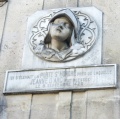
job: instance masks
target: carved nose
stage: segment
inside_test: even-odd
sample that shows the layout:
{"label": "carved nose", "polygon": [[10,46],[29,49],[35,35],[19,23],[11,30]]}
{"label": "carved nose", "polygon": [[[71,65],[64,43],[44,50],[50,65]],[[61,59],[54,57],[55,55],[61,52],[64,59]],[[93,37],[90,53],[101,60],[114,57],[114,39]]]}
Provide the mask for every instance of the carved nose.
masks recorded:
{"label": "carved nose", "polygon": [[62,30],[63,28],[63,23],[59,24],[59,26]]}
{"label": "carved nose", "polygon": [[63,25],[58,26],[62,29],[63,29]]}

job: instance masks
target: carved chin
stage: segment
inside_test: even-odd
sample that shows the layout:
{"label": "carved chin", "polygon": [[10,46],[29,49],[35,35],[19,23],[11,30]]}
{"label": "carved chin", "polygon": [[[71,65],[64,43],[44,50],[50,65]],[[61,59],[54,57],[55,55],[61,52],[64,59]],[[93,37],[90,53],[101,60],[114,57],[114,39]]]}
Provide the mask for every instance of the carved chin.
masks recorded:
{"label": "carved chin", "polygon": [[54,34],[51,35],[52,38],[57,40],[61,40],[64,39],[63,36],[62,32],[58,31],[55,31]]}
{"label": "carved chin", "polygon": [[64,37],[59,34],[57,35],[56,33],[56,35],[51,38],[54,39],[57,41],[65,41],[67,39],[64,38],[62,38]]}
{"label": "carved chin", "polygon": [[56,40],[59,41],[65,41],[67,38],[67,36],[63,36],[65,35],[61,32],[63,31],[59,32],[61,31],[55,31],[54,34],[51,35],[51,38]]}

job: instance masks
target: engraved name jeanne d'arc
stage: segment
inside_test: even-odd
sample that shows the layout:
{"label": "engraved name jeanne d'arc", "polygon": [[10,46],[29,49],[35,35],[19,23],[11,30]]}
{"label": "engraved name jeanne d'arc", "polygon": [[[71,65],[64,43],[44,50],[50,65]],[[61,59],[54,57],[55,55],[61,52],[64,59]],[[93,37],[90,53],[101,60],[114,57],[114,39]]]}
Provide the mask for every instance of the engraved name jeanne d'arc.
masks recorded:
{"label": "engraved name jeanne d'arc", "polygon": [[35,55],[44,60],[61,62],[68,61],[76,58],[80,58],[80,56],[84,55],[93,45],[97,38],[98,31],[97,26],[94,20],[88,15],[84,13],[81,13],[81,11],[73,11],[67,8],[63,9],[60,9],[50,13],[48,15],[44,16],[38,20],[37,24],[35,24],[32,30],[32,34],[30,37],[29,44],[30,48]]}

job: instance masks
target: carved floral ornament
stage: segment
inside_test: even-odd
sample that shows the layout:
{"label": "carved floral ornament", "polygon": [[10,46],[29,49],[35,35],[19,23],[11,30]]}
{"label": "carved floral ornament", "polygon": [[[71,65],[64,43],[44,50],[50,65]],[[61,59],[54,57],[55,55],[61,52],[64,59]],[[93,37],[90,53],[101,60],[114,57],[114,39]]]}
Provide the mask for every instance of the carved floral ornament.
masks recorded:
{"label": "carved floral ornament", "polygon": [[34,25],[33,29],[32,30],[32,34],[30,37],[29,44],[30,48],[34,54],[40,58],[45,60],[52,61],[63,62],[75,59],[76,58],[80,58],[91,49],[95,42],[97,38],[98,32],[97,26],[94,20],[87,15],[88,14],[81,13],[81,11],[71,11],[70,9],[66,8],[67,9],[62,9],[58,11],[50,13],[47,15],[41,18],[37,23],[37,25]]}

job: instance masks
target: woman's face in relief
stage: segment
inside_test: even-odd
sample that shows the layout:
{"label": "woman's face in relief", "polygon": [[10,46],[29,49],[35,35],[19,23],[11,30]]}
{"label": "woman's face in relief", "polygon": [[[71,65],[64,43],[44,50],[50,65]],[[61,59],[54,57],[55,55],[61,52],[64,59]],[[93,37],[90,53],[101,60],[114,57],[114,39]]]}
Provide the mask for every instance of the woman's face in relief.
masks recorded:
{"label": "woman's face in relief", "polygon": [[50,29],[50,34],[53,40],[54,39],[64,41],[69,37],[71,36],[72,32],[72,25],[70,21],[65,17],[61,17],[56,19],[55,19],[53,23],[51,24]]}

